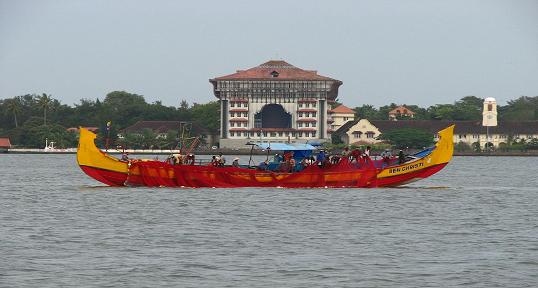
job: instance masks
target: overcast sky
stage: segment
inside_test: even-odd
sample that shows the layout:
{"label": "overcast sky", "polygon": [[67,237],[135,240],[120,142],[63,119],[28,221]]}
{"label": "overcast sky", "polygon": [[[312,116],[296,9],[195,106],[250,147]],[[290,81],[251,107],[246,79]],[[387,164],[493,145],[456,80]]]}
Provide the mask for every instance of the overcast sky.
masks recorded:
{"label": "overcast sky", "polygon": [[317,70],[319,74],[343,80],[338,99],[352,107],[364,104],[383,105],[393,102],[428,106],[438,103],[452,103],[464,96],[495,97],[502,104],[521,95],[538,96],[538,0],[500,1],[435,1],[431,0],[395,1],[276,1],[180,1],[0,0],[0,99],[31,93],[49,93],[63,103],[71,105],[83,98],[102,99],[109,91],[122,90],[143,95],[148,102],[161,101],[166,105],[178,105],[181,99],[200,103],[215,100],[208,79],[256,66],[270,59],[282,59],[303,69]]}

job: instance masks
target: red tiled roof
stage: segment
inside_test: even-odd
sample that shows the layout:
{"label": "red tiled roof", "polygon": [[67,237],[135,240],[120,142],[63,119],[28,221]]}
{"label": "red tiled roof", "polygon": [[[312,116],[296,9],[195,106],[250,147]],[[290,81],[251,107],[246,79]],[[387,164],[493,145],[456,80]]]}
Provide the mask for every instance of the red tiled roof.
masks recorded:
{"label": "red tiled roof", "polygon": [[11,148],[11,146],[10,139],[8,138],[0,138],[0,148]]}
{"label": "red tiled roof", "polygon": [[417,114],[408,108],[402,105],[400,106],[399,106],[387,113],[390,115],[395,114],[412,114],[410,115]]}
{"label": "red tiled roof", "polygon": [[238,80],[243,79],[276,80],[336,80],[331,78],[317,74],[317,71],[304,70],[294,66],[282,60],[271,60],[260,65],[246,70],[239,70],[235,73],[215,78],[211,80]]}
{"label": "red tiled roof", "polygon": [[339,106],[329,111],[331,113],[337,113],[348,114],[355,113],[355,111],[344,105],[339,105]]}

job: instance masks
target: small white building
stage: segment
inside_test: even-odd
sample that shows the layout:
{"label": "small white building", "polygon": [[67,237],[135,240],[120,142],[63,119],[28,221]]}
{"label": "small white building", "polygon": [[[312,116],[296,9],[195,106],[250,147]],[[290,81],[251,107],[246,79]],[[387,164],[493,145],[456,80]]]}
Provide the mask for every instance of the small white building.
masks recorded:
{"label": "small white building", "polygon": [[347,122],[355,120],[355,111],[344,105],[340,105],[335,108],[328,111],[328,118],[329,128],[331,132],[335,131],[338,129]]}

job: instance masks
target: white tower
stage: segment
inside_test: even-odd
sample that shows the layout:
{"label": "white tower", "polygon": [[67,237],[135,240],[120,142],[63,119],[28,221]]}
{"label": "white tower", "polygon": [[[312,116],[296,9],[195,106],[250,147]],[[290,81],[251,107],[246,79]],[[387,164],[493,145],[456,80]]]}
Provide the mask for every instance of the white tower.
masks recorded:
{"label": "white tower", "polygon": [[483,109],[483,124],[481,125],[488,127],[493,126],[497,126],[497,106],[496,101],[493,97],[489,97],[484,100]]}
{"label": "white tower", "polygon": [[491,141],[489,133],[489,127],[496,126],[497,126],[497,108],[496,101],[493,97],[489,97],[484,100],[483,109],[483,123],[482,125],[486,127],[486,142],[485,147],[486,151],[489,151],[492,147]]}

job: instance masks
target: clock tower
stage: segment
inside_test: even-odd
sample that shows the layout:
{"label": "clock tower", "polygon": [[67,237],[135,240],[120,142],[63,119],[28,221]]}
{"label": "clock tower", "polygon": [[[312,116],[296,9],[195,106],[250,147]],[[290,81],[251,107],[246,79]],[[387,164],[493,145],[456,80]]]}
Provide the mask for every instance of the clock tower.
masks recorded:
{"label": "clock tower", "polygon": [[483,109],[483,120],[482,125],[488,127],[493,126],[497,126],[497,106],[496,101],[493,97],[489,97],[484,100]]}

